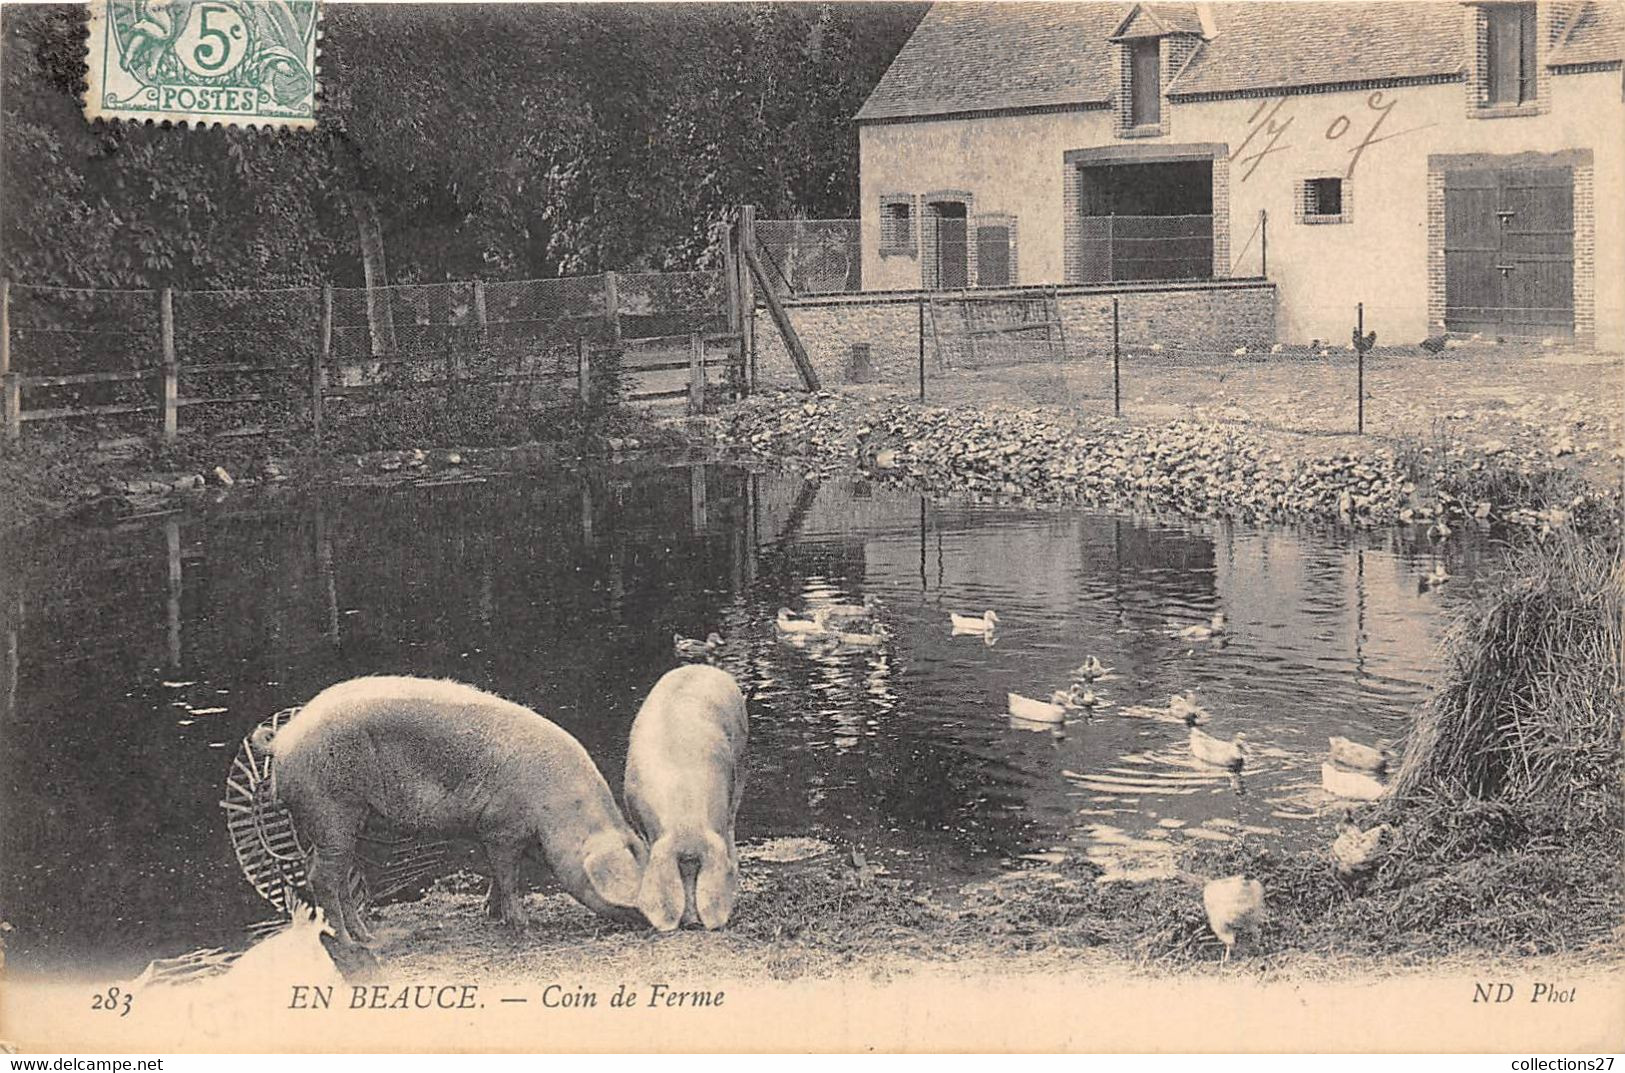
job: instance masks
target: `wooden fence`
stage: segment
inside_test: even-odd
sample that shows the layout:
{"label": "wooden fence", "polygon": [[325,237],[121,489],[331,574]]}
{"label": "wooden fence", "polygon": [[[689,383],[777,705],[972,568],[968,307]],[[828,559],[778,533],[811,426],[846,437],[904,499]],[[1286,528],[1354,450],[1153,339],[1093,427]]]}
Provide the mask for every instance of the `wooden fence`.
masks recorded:
{"label": "wooden fence", "polygon": [[[684,401],[690,413],[702,411],[709,383],[743,394],[749,388],[748,329],[739,309],[738,272],[731,256],[727,271],[715,273],[655,273],[492,284],[495,302],[482,281],[384,288],[384,298],[358,291],[342,291],[348,308],[367,309],[335,323],[335,289],[330,286],[271,292],[103,292],[57,288],[28,288],[30,292],[73,294],[79,299],[116,294],[123,302],[157,301],[156,337],[129,312],[96,315],[93,326],[14,328],[12,282],[0,279],[0,379],[3,383],[3,441],[15,444],[24,425],[74,418],[152,414],[154,429],[165,441],[177,438],[181,410],[283,400],[303,404],[319,443],[326,402],[344,397],[556,381],[585,400],[591,398],[596,364],[615,354],[623,400],[654,406]],[[205,360],[185,362],[177,349],[176,294],[189,301],[217,295],[253,305],[256,295],[286,297],[286,313],[258,311],[234,327],[196,326],[187,345]],[[91,340],[78,344],[77,361],[101,366],[89,371],[24,372],[13,366],[13,337],[30,332]],[[113,385],[115,401],[25,407],[25,390]],[[624,326],[669,327],[680,322],[698,326],[698,330],[624,337]],[[512,367],[480,359],[495,350],[519,354]],[[242,390],[264,376],[280,379],[283,390]],[[107,338],[137,339],[123,359]],[[240,342],[223,350],[207,338],[234,333]],[[399,306],[385,317],[388,338],[380,339],[378,309]],[[209,390],[221,378],[230,378],[231,390]],[[120,385],[136,387],[143,398],[132,399]],[[689,304],[667,292],[686,291]]]}

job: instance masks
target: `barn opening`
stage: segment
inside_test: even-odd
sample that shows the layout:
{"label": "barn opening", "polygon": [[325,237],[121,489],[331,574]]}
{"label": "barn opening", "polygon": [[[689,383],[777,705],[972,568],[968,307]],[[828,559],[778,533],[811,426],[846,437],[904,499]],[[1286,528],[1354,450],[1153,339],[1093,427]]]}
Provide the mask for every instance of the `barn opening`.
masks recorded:
{"label": "barn opening", "polygon": [[969,278],[968,233],[968,215],[966,203],[956,200],[942,200],[929,202],[926,209],[935,222],[934,239],[927,251],[928,263],[926,267],[929,276],[934,268],[935,287],[939,289],[959,289],[967,287]]}
{"label": "barn opening", "polygon": [[1078,166],[1079,241],[1074,275],[1078,282],[1209,279],[1213,276],[1213,210],[1211,158],[1139,163],[1082,164]]}

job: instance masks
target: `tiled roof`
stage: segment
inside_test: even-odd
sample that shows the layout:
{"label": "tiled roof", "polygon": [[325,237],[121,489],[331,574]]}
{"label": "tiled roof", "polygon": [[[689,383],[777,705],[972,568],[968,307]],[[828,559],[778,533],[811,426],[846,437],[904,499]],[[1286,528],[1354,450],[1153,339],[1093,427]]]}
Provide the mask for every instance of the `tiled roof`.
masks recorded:
{"label": "tiled roof", "polygon": [[1391,2],[1240,3],[1215,7],[1218,36],[1205,44],[1168,92],[1174,96],[1393,78],[1450,75],[1461,71],[1464,60],[1461,8],[1457,4],[1402,1]]}
{"label": "tiled roof", "polygon": [[856,116],[860,120],[935,115],[958,112],[1110,101],[1110,51],[1105,41],[1132,6],[1119,3],[1010,3],[964,2],[933,5]]}
{"label": "tiled roof", "polygon": [[1548,57],[1548,63],[1552,65],[1567,65],[1616,61],[1625,57],[1625,8],[1617,2],[1591,2],[1580,5],[1583,9]]}
{"label": "tiled roof", "polygon": [[[1107,105],[1115,79],[1109,37],[1137,7],[1134,3],[1098,1],[1071,3],[953,2],[933,6],[856,117],[861,121],[1039,107]],[[1460,4],[1446,0],[1297,0],[1293,2],[1216,3],[1208,7],[1217,31],[1169,88],[1171,97],[1259,91],[1377,79],[1447,77],[1460,73],[1465,62]],[[1579,14],[1547,58],[1555,65],[1619,60],[1625,50],[1625,19],[1616,0],[1584,0],[1564,5]],[[1200,32],[1197,4],[1151,3],[1143,15],[1175,32]],[[1142,32],[1145,24],[1136,18],[1133,32]]]}

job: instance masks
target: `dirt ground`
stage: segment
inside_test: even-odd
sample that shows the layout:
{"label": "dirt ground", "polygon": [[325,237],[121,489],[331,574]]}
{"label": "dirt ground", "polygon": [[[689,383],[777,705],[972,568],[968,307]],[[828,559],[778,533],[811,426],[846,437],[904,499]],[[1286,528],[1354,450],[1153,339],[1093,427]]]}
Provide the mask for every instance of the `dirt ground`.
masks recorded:
{"label": "dirt ground", "polygon": [[[1374,351],[1365,362],[1365,435],[1390,442],[1409,437],[1427,443],[1449,440],[1480,447],[1498,444],[1560,459],[1588,470],[1616,470],[1625,450],[1625,356],[1581,351],[1546,351],[1478,344],[1430,356],[1413,351]],[[1326,450],[1356,449],[1356,355],[1339,349],[1327,357],[1282,355],[1172,362],[1159,355],[1125,355],[1121,364],[1122,417],[1132,424],[1152,425],[1178,419],[1216,421],[1323,438]],[[1054,407],[1093,417],[1111,417],[1113,394],[1111,360],[1092,358],[1063,365],[1029,364],[953,372],[927,379],[928,405],[1001,405]],[[916,398],[916,385],[851,385],[840,390],[863,398]]]}

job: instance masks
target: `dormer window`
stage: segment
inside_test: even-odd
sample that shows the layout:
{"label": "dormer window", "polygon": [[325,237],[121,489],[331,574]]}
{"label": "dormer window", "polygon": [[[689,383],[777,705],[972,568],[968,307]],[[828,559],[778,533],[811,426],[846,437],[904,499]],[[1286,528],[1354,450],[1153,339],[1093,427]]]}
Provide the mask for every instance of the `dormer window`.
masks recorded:
{"label": "dormer window", "polygon": [[1132,127],[1158,127],[1161,121],[1161,68],[1160,41],[1157,37],[1132,40],[1128,45],[1130,52],[1130,98],[1129,119]]}
{"label": "dormer window", "polygon": [[1486,38],[1484,84],[1487,105],[1524,105],[1535,100],[1537,93],[1536,64],[1536,46],[1537,24],[1535,3],[1499,3],[1484,5]]}

